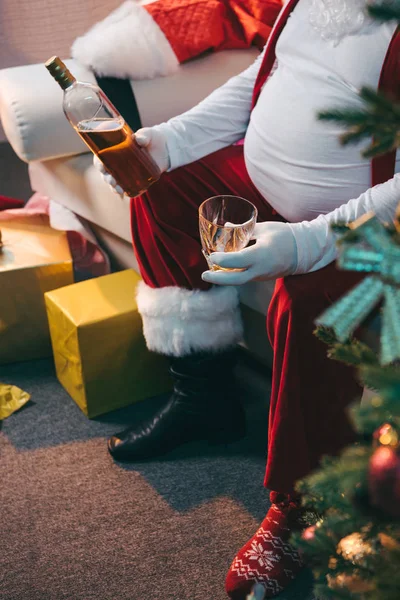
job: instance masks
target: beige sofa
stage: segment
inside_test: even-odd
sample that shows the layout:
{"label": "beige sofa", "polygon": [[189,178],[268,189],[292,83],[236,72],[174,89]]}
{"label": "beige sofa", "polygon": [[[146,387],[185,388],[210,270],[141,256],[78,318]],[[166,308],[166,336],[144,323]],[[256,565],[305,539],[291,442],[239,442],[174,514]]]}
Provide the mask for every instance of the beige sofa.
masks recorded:
{"label": "beige sofa", "polygon": [[[128,200],[121,200],[110,190],[92,164],[92,156],[67,121],[62,111],[62,92],[49,75],[42,63],[0,70],[0,117],[7,138],[20,159],[28,163],[32,190],[40,192],[56,202],[69,208],[90,224],[99,241],[108,252],[115,266],[119,268],[137,267],[130,241],[129,211]],[[247,67],[256,57],[257,49],[226,51],[208,55],[180,66],[178,72],[170,76],[156,79],[131,82],[143,126],[149,126],[159,123],[192,107],[214,89]],[[245,329],[245,345],[255,356],[271,364],[271,352],[265,332],[265,315],[273,288],[273,282],[248,284],[241,289],[241,296]],[[93,74],[75,61],[65,61],[79,80],[96,82]]]}

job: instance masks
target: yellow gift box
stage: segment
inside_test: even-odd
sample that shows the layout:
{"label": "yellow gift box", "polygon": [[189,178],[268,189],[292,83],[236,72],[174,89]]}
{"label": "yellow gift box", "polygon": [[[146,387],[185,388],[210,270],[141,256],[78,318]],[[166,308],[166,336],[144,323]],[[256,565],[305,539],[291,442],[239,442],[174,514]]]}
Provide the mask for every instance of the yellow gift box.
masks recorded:
{"label": "yellow gift box", "polygon": [[141,278],[134,270],[126,270],[72,285],[47,293],[45,297],[57,376],[60,382],[84,413],[91,418],[167,391],[171,386],[165,358],[148,351],[142,332],[142,321],[136,305],[136,287]]}
{"label": "yellow gift box", "polygon": [[73,283],[73,267],[66,234],[49,227],[47,217],[38,216],[7,221],[0,223],[2,238],[2,245],[0,249],[0,364],[51,356],[51,346],[44,297],[45,292]]}

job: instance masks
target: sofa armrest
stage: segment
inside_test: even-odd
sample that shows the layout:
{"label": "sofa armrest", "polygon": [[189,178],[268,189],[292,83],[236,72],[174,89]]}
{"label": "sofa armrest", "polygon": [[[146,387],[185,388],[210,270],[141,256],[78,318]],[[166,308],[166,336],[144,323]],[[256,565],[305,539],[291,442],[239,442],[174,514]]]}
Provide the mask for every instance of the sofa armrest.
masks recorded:
{"label": "sofa armrest", "polygon": [[[51,157],[59,157],[84,152],[87,148],[68,122],[63,112],[62,105],[63,91],[52,78],[43,64],[36,64],[26,66],[4,69],[0,71],[0,118],[7,138],[17,155],[24,161],[40,160]],[[65,62],[78,79],[95,83],[95,78],[90,71],[75,61],[71,60]]]}
{"label": "sofa armrest", "polygon": [[[62,91],[49,74],[43,64],[32,65],[0,70],[0,119],[9,142],[18,156],[25,162],[37,161],[77,154],[87,151],[87,148],[68,122],[62,110]],[[149,126],[160,123],[189,109],[230,78],[248,67],[255,59],[259,52],[254,48],[246,50],[231,50],[207,55],[182,65],[176,73],[167,77],[131,82],[143,126]],[[67,59],[66,64],[78,80],[96,83],[93,73],[76,61]]]}

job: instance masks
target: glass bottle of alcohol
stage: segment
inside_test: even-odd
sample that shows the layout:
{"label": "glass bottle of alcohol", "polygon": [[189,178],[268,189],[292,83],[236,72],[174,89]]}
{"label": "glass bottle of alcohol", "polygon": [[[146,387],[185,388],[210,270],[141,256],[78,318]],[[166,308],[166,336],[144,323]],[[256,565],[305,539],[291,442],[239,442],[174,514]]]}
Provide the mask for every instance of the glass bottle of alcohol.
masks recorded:
{"label": "glass bottle of alcohol", "polygon": [[63,110],[68,120],[93,153],[97,155],[107,170],[114,178],[128,196],[133,197],[140,195],[159,179],[161,172],[147,150],[136,143],[134,133],[116,108],[98,86],[88,83],[77,81],[60,58],[52,57],[45,64],[47,69],[64,91],[63,102]]}

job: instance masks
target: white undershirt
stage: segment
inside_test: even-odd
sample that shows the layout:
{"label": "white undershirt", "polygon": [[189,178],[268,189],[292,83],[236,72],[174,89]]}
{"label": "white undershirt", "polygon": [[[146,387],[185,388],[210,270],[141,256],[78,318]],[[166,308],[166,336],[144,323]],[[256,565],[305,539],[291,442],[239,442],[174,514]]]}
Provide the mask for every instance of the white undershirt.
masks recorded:
{"label": "white undershirt", "polygon": [[[250,118],[252,92],[262,56],[243,73],[233,78],[190,111],[159,126],[167,135],[172,169],[196,160],[245,136],[244,152],[247,169],[254,184],[270,204],[285,218],[292,223],[291,228],[296,240],[298,255],[297,274],[318,269],[332,261],[336,256],[335,240],[330,230],[330,223],[340,221],[349,222],[372,209],[381,220],[390,220],[400,199],[400,175],[382,185],[370,189],[371,172],[370,161],[362,158],[360,153],[366,144],[342,147],[337,139],[342,130],[330,123],[318,121],[316,112],[336,106],[361,106],[357,92],[363,84],[377,88],[384,57],[396,27],[395,23],[375,25],[343,39],[338,45],[323,39],[312,27],[309,20],[309,0],[300,0],[290,17],[279,39],[276,50],[278,66],[265,85]],[[396,172],[400,172],[400,161],[396,161]]]}
{"label": "white undershirt", "polygon": [[276,52],[278,67],[265,86],[251,117],[245,140],[245,160],[250,177],[257,188],[279,214],[289,221],[311,220],[322,213],[328,213],[350,199],[358,196],[370,186],[371,176],[370,161],[362,158],[360,151],[365,144],[354,146],[341,146],[338,139],[341,129],[334,125],[317,120],[318,111],[336,106],[359,107],[361,102],[357,92],[363,84],[377,88],[383,61],[395,26],[370,28],[366,35],[348,36],[335,47],[333,42],[324,40],[312,27],[309,20],[309,0],[302,0],[295,9],[278,41]]}

